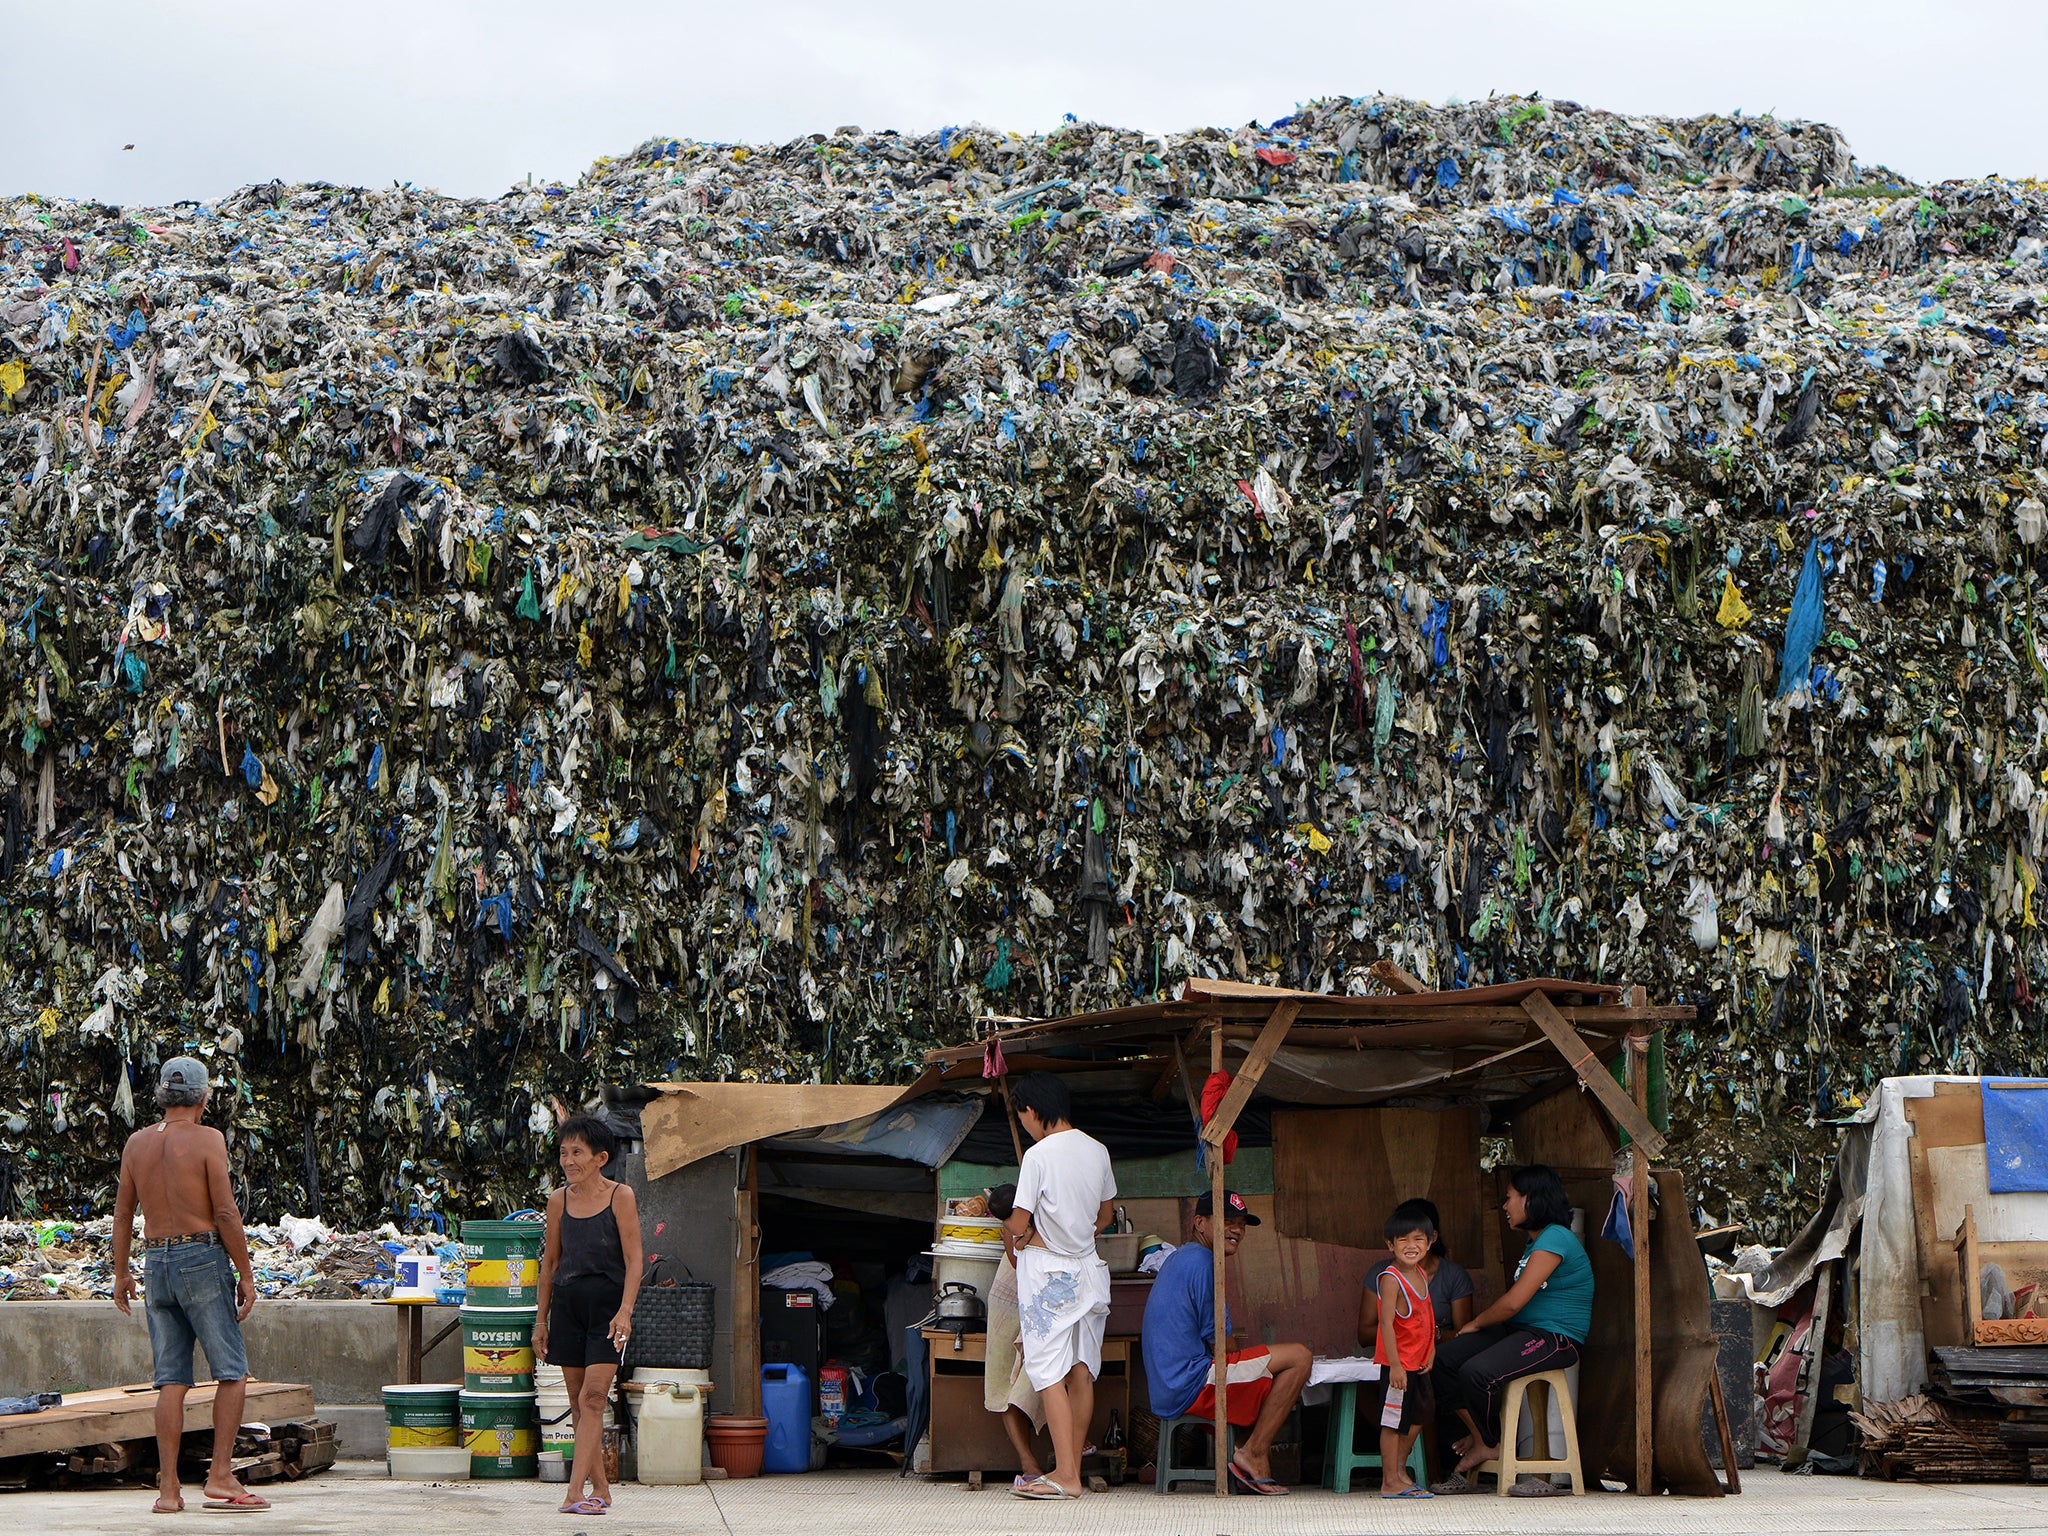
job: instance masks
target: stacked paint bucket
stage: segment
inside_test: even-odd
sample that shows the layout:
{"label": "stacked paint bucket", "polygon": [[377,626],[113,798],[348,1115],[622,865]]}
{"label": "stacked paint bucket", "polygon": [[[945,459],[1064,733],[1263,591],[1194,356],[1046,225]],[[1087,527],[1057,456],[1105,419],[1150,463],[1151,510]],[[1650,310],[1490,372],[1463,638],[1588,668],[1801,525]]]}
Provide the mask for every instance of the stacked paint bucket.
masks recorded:
{"label": "stacked paint bucket", "polygon": [[464,1222],[462,1240],[468,1279],[468,1303],[461,1311],[464,1375],[460,1401],[462,1436],[471,1454],[471,1478],[526,1478],[538,1475],[538,1427],[535,1414],[535,1360],[532,1342],[544,1228],[538,1221]]}
{"label": "stacked paint bucket", "polygon": [[451,1384],[387,1385],[381,1392],[387,1416],[388,1449],[399,1450],[454,1448],[459,1445],[459,1388]]}

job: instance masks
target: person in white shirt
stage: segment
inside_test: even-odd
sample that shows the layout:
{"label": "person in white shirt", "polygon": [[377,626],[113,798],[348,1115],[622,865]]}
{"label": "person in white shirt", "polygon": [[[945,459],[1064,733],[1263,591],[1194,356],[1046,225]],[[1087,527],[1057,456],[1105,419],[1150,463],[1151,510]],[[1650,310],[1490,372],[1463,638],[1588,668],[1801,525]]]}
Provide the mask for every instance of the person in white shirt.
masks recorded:
{"label": "person in white shirt", "polygon": [[1015,1244],[1021,1337],[1026,1375],[1041,1397],[1055,1455],[1054,1470],[1015,1489],[1019,1496],[1036,1499],[1078,1498],[1082,1490],[1081,1457],[1094,1406],[1094,1382],[1101,1370],[1101,1352],[1110,1295],[1108,1267],[1095,1250],[1095,1235],[1110,1224],[1116,1187],[1107,1149],[1071,1125],[1071,1096],[1064,1082],[1049,1072],[1022,1075],[1010,1091],[1021,1124],[1034,1140],[1022,1159],[1014,1205],[1005,1225]]}

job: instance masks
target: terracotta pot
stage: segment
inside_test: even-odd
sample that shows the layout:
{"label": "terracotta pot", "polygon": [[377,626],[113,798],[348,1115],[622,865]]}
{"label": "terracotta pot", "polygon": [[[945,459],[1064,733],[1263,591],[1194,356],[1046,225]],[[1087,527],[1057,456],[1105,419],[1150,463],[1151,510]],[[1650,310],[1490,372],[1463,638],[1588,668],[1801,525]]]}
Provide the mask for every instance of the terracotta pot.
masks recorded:
{"label": "terracotta pot", "polygon": [[725,1471],[729,1479],[755,1478],[761,1472],[769,1421],[765,1418],[719,1415],[706,1419],[705,1435],[710,1462]]}

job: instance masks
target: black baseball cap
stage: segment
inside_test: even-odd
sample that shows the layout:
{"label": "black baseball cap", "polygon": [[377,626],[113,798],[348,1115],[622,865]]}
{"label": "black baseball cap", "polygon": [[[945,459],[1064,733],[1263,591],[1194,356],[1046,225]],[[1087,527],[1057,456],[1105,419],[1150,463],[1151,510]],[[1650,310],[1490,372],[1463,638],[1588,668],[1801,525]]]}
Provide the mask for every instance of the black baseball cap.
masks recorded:
{"label": "black baseball cap", "polygon": [[[1250,1211],[1242,1196],[1235,1192],[1226,1192],[1224,1197],[1225,1220],[1242,1219],[1249,1226],[1262,1225],[1262,1219]],[[1201,1216],[1212,1216],[1214,1211],[1213,1192],[1205,1192],[1198,1198],[1195,1208],[1195,1214]]]}

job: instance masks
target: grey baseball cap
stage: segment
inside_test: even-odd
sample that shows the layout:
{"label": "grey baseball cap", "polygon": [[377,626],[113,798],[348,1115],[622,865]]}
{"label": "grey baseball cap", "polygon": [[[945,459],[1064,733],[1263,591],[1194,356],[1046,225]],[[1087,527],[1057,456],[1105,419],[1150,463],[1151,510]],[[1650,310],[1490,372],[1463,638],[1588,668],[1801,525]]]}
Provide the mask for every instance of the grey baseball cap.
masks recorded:
{"label": "grey baseball cap", "polygon": [[164,1062],[160,1068],[159,1086],[163,1088],[177,1088],[206,1090],[209,1086],[209,1076],[205,1064],[194,1057],[180,1056]]}

